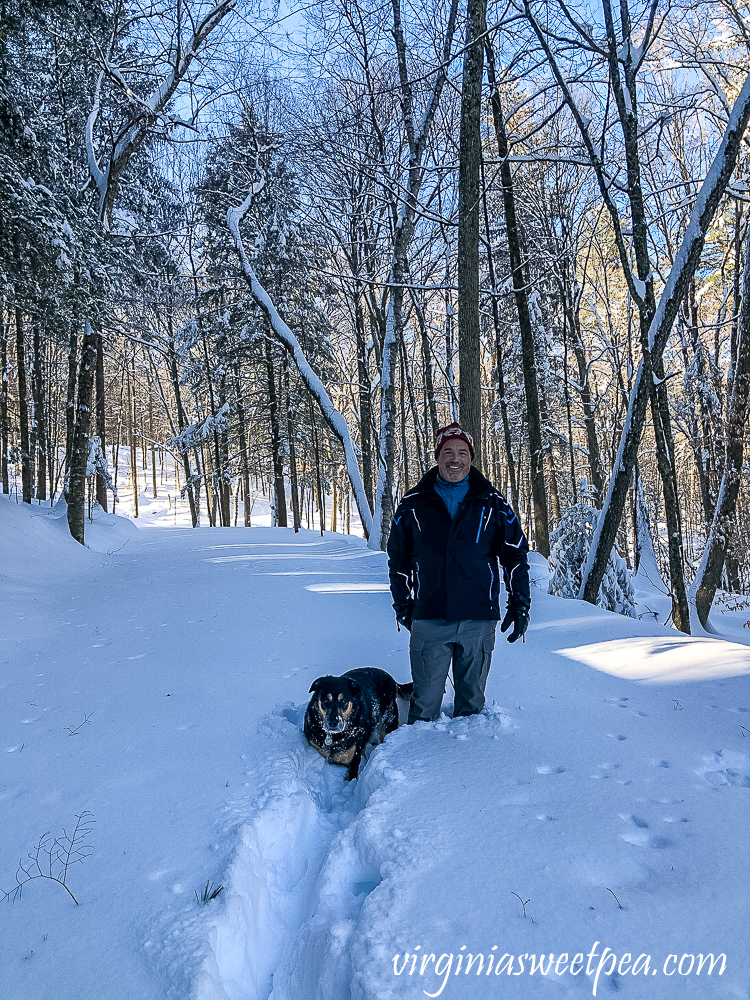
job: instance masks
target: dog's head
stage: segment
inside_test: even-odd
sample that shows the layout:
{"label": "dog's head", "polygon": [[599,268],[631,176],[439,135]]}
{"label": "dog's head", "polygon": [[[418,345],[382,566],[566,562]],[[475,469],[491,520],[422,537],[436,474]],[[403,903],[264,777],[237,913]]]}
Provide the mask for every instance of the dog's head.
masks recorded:
{"label": "dog's head", "polygon": [[328,675],[315,679],[310,688],[310,692],[315,694],[311,704],[318,716],[324,730],[331,734],[344,732],[356,713],[357,702],[361,691],[360,686],[354,681],[346,677],[339,677]]}

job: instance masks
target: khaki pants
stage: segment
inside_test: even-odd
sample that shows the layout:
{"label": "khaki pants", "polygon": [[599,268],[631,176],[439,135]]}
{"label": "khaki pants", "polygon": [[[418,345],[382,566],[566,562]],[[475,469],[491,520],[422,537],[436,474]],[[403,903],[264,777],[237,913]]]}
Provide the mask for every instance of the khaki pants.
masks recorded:
{"label": "khaki pants", "polygon": [[447,676],[452,664],[454,690],[454,717],[479,713],[485,703],[485,689],[495,642],[496,621],[492,620],[470,620],[455,622],[440,620],[415,620],[412,624],[409,650],[414,691],[409,713],[409,723],[420,720],[433,721],[439,717]]}

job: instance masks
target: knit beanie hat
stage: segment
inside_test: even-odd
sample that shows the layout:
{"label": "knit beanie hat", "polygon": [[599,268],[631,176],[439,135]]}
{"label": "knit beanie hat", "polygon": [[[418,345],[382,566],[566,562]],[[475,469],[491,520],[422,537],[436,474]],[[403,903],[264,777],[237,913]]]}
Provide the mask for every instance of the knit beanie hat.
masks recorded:
{"label": "knit beanie hat", "polygon": [[435,443],[435,458],[437,459],[442,448],[446,442],[460,440],[466,443],[470,451],[473,460],[474,454],[474,446],[472,436],[467,432],[463,430],[457,422],[452,423],[438,430]]}

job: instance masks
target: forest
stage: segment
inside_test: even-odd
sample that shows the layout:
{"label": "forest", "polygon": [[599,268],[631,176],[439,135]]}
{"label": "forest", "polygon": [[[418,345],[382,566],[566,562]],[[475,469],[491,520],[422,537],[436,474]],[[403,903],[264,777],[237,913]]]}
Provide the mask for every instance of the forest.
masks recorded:
{"label": "forest", "polygon": [[744,445],[750,381],[750,148],[750,3],[729,1],[493,0],[316,0],[299,8],[229,0],[1,0],[0,5],[0,451],[3,492],[29,504],[65,500],[71,533],[82,544],[94,504],[112,511],[125,490],[137,495],[167,469],[196,526],[249,524],[252,490],[271,495],[276,525],[365,533],[371,548],[384,549],[395,504],[431,466],[436,429],[456,419],[475,436],[477,466],[508,496],[536,550],[561,562],[573,533],[586,541],[567,580],[572,593],[595,604],[613,557],[632,573],[646,555],[671,597],[673,625],[685,632],[706,623],[712,602],[750,593],[750,470]]}

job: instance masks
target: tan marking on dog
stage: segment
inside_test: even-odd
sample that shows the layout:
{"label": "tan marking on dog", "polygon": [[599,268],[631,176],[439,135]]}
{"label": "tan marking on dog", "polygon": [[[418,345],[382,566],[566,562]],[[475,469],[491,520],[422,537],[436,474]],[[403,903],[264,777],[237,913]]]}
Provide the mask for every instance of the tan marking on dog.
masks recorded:
{"label": "tan marking on dog", "polygon": [[311,741],[308,741],[313,748],[318,752],[326,759],[328,759],[329,755],[328,749],[322,747],[316,743]]}
{"label": "tan marking on dog", "polygon": [[351,747],[331,755],[330,760],[338,764],[350,764],[356,752],[356,745],[352,745]]}
{"label": "tan marking on dog", "polygon": [[339,710],[340,716],[347,720],[349,719],[353,711],[354,707],[354,703],[349,701],[346,708]]}

